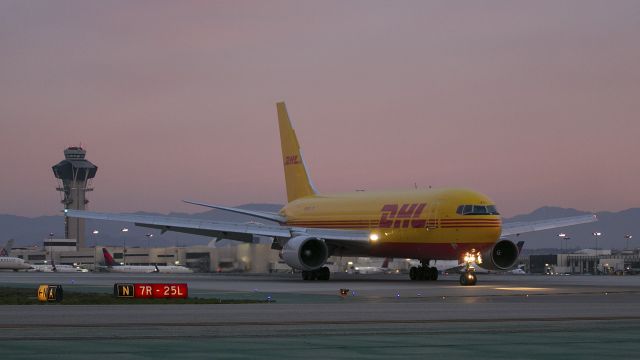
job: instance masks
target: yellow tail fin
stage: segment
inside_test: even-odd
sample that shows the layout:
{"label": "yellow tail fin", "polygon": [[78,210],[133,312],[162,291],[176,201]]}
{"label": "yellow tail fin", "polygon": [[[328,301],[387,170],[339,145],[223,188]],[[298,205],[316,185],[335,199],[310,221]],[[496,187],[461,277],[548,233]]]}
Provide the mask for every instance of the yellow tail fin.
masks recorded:
{"label": "yellow tail fin", "polygon": [[291,124],[284,102],[278,102],[277,107],[278,117],[285,177],[288,202],[294,201],[299,198],[316,195],[317,192],[308,175],[295,132]]}

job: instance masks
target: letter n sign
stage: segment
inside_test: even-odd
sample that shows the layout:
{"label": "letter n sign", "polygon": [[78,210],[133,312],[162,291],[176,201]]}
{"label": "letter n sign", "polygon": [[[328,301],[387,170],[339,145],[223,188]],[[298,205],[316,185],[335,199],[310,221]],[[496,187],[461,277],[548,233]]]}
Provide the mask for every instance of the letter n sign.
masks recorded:
{"label": "letter n sign", "polygon": [[133,298],[134,296],[134,285],[132,284],[115,284],[114,287],[114,295],[118,297],[125,298]]}

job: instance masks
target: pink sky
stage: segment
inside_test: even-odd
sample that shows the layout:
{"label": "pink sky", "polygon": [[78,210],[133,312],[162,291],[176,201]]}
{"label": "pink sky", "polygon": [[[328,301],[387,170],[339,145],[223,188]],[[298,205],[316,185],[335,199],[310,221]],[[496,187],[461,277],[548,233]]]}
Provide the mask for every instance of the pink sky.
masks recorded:
{"label": "pink sky", "polygon": [[90,160],[99,166],[89,208],[102,211],[200,211],[180,202],[181,198],[231,205],[253,202],[284,203],[285,199],[275,101],[286,100],[314,181],[321,192],[422,187],[460,186],[473,188],[492,197],[506,216],[527,212],[546,204],[589,210],[618,210],[639,206],[640,62],[640,1],[511,1],[507,2],[345,1],[5,1],[0,2],[0,180],[0,212],[32,216],[57,213],[61,208],[51,167],[63,158],[63,148],[82,143]]}

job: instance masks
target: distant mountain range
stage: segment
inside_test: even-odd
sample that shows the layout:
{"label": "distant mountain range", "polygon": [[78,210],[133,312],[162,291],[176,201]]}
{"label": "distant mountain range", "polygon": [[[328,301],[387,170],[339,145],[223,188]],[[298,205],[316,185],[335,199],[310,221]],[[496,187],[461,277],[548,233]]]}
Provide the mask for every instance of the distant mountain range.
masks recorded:
{"label": "distant mountain range", "polygon": [[[562,229],[571,239],[567,240],[568,248],[595,248],[595,239],[592,233],[598,231],[604,233],[598,240],[598,247],[602,249],[623,249],[626,245],[625,234],[637,235],[629,241],[629,246],[635,248],[640,247],[640,207],[617,212],[597,212],[599,222]],[[185,246],[209,243],[209,238],[168,232],[161,235],[159,231],[137,227],[127,223],[87,220],[86,225],[88,246],[96,244],[119,246],[126,240],[127,247],[142,246]],[[43,240],[53,233],[55,238],[62,238],[64,234],[63,216],[45,216],[33,218],[11,215],[0,215],[0,244],[13,237],[17,246],[41,245]],[[558,248],[565,247],[565,242],[560,243],[558,228],[522,235],[512,240],[525,240],[525,249]],[[504,220],[504,222],[519,221],[530,221],[587,214],[588,213],[572,209],[553,207],[542,207],[528,214],[520,215]],[[269,223],[267,221],[243,215],[217,210],[212,210],[193,214],[183,213],[170,213],[169,216],[199,218],[223,221],[243,222],[254,221]],[[246,204],[238,207],[245,209],[276,212],[283,206],[276,204]],[[124,227],[130,228],[126,235],[120,231]],[[100,232],[97,236],[90,233],[96,228]],[[165,214],[138,213],[137,214],[163,215]],[[145,234],[155,234],[151,239]]]}

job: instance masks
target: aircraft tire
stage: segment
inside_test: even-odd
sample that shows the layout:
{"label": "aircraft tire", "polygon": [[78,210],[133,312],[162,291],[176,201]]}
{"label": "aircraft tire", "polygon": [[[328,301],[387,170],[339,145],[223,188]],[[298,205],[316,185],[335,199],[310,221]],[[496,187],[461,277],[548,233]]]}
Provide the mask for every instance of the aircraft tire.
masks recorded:
{"label": "aircraft tire", "polygon": [[469,283],[469,284],[467,285],[472,286],[476,285],[477,281],[477,277],[474,273],[470,274],[472,275],[472,279]]}
{"label": "aircraft tire", "polygon": [[306,281],[311,280],[312,280],[311,276],[311,272],[307,271],[302,271],[302,279]]}
{"label": "aircraft tire", "polygon": [[325,266],[317,270],[317,279],[320,280],[326,281],[330,279],[330,273],[331,275],[329,268]]}
{"label": "aircraft tire", "polygon": [[467,284],[467,282],[466,273],[462,273],[460,276],[460,283],[462,286],[466,286]]}
{"label": "aircraft tire", "polygon": [[436,267],[431,267],[430,270],[430,280],[435,281],[438,279],[438,271]]}
{"label": "aircraft tire", "polygon": [[414,266],[415,267],[411,267],[409,273],[410,280],[417,280],[417,275],[418,269]]}
{"label": "aircraft tire", "polygon": [[474,286],[477,282],[477,277],[473,272],[469,274],[465,272],[461,274],[460,279],[460,284],[463,286]]}

